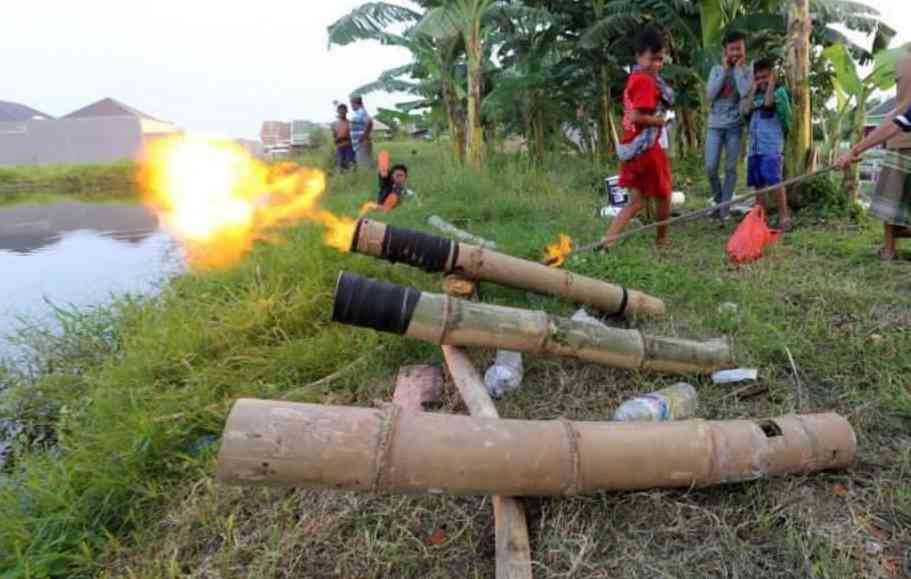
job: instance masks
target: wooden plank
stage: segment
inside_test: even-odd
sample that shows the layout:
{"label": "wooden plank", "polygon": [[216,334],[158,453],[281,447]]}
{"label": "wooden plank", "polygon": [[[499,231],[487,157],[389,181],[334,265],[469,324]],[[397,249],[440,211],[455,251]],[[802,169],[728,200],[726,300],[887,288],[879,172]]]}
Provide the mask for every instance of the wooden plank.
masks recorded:
{"label": "wooden plank", "polygon": [[[495,496],[493,500],[495,523],[496,549],[496,579],[529,579],[533,577],[526,517],[523,507],[515,498]],[[499,418],[497,410],[484,385],[479,373],[463,350],[456,347],[445,345],[441,346],[447,366],[455,384],[471,414],[476,417]]]}

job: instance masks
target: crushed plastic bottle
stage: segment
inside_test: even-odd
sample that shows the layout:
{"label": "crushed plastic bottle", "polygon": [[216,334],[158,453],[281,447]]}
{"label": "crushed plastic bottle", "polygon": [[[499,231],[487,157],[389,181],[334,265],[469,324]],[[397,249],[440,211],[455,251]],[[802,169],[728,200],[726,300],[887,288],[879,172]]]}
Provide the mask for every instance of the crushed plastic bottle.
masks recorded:
{"label": "crushed plastic bottle", "polygon": [[684,383],[679,383],[670,387],[629,400],[623,403],[616,411],[613,418],[616,421],[665,421],[686,419],[695,416],[698,402],[698,394],[692,385]]}
{"label": "crushed plastic bottle", "polygon": [[486,371],[484,380],[487,391],[494,398],[499,398],[508,393],[517,390],[521,385],[524,373],[522,353],[498,349],[494,364]]}

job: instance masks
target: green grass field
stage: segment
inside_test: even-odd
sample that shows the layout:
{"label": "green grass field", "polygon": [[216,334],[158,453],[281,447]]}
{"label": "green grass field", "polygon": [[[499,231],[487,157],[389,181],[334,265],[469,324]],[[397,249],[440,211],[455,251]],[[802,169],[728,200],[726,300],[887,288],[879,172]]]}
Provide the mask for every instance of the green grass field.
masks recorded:
{"label": "green grass field", "polygon": [[[440,277],[324,247],[318,227],[303,223],[284,232],[285,243],[261,244],[235,269],[176,278],[159,298],[143,303],[123,301],[109,311],[72,316],[64,338],[34,337],[43,372],[34,381],[7,371],[7,382],[23,383],[7,393],[7,408],[24,424],[14,464],[0,481],[0,566],[7,577],[492,577],[494,537],[491,503],[487,498],[381,497],[329,492],[226,488],[212,479],[217,439],[232,401],[242,396],[368,406],[390,400],[396,368],[407,363],[440,363],[441,355],[434,346],[330,323],[332,290],[341,270],[438,291]],[[567,269],[643,290],[667,300],[669,316],[640,325],[653,333],[702,339],[732,335],[739,366],[759,368],[764,391],[746,398],[703,377],[685,377],[700,390],[700,417],[720,419],[831,411],[843,413],[857,429],[860,455],[851,470],[687,491],[607,493],[581,498],[525,500],[536,577],[902,577],[911,543],[911,261],[882,264],[874,255],[882,233],[875,222],[840,220],[806,209],[797,216],[797,227],[757,263],[736,268],[725,259],[724,244],[733,229],[702,221],[671,229],[672,250],[655,252],[652,233],[632,239],[609,253],[574,256]],[[564,231],[583,243],[599,238],[606,223],[595,215],[602,172],[580,159],[554,158],[538,169],[519,158],[496,158],[481,175],[454,165],[439,148],[395,143],[391,156],[408,164],[419,199],[380,219],[432,232],[426,217],[435,213],[519,256],[540,260],[544,246]],[[524,388],[497,404],[503,417],[607,420],[622,399],[677,382],[679,377],[621,371],[568,360],[527,357]],[[331,178],[326,202],[332,210],[353,215],[375,188],[375,175],[360,174]],[[571,303],[484,284],[481,300],[569,314]],[[697,162],[678,162],[676,188],[687,191],[691,208],[704,206],[705,185]],[[465,412],[453,388],[448,386],[442,412]],[[312,384],[361,358],[365,359],[330,383]],[[786,352],[790,351],[800,371],[802,387],[797,388]],[[494,353],[480,350],[473,355],[483,371]],[[430,546],[425,539],[442,528],[446,539]],[[736,314],[718,310],[722,302],[738,304]]]}

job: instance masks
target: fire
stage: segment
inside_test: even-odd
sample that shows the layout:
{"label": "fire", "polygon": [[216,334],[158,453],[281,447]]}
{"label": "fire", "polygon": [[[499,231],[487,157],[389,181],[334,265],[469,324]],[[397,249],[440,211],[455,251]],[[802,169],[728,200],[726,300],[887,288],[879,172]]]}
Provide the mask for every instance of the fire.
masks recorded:
{"label": "fire", "polygon": [[545,262],[552,267],[556,268],[562,266],[573,247],[573,243],[570,237],[565,234],[560,234],[558,241],[546,247]]}
{"label": "fire", "polygon": [[350,249],[356,224],[355,219],[336,215],[320,207],[319,202],[326,188],[326,178],[322,172],[290,163],[269,166],[254,159],[241,147],[233,143],[193,137],[164,140],[152,147],[140,173],[146,204],[158,213],[164,226],[185,245],[191,265],[200,268],[223,267],[236,263],[250,250],[257,239],[265,239],[267,230],[304,219],[325,227],[325,243],[346,253]]}

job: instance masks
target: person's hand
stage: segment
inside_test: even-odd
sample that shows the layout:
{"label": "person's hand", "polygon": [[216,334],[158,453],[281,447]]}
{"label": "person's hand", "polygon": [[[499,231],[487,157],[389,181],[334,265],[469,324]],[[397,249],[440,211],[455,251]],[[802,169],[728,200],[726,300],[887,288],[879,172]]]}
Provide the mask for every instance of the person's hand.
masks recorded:
{"label": "person's hand", "polygon": [[860,156],[852,149],[843,155],[835,161],[834,165],[840,169],[845,170],[849,168],[853,164],[860,160]]}
{"label": "person's hand", "polygon": [[773,68],[774,69],[770,72],[769,85],[769,86],[773,87],[777,86],[778,79],[777,75],[777,71]]}

